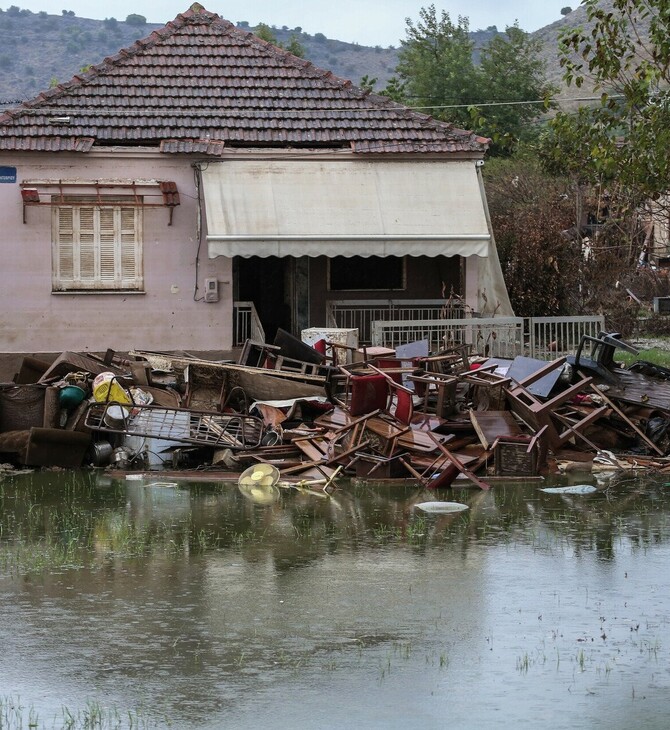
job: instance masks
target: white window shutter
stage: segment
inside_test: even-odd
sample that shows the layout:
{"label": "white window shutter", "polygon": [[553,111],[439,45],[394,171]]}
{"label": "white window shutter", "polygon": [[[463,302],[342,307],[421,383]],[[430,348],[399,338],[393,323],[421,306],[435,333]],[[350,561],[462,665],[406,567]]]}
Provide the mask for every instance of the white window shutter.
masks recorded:
{"label": "white window shutter", "polygon": [[116,223],[118,209],[109,207],[96,208],[99,225],[98,243],[99,257],[99,267],[97,272],[97,278],[102,282],[106,284],[120,283],[116,274],[116,242],[118,238],[118,231]]}
{"label": "white window shutter", "polygon": [[79,222],[75,233],[75,238],[78,231],[79,245],[78,259],[79,265],[78,279],[83,283],[94,284],[96,280],[96,237],[94,207],[83,206],[74,208],[74,220]]}
{"label": "white window shutter", "polygon": [[74,266],[74,233],[73,208],[64,206],[54,209],[54,226],[56,233],[54,263],[55,267],[54,276],[54,288],[62,288],[73,282],[75,277]]}
{"label": "white window shutter", "polygon": [[53,291],[75,290],[141,290],[143,286],[142,265],[142,207],[120,204],[97,205],[94,201],[87,205],[83,200],[78,206],[73,199],[72,204],[55,206],[53,216]]}

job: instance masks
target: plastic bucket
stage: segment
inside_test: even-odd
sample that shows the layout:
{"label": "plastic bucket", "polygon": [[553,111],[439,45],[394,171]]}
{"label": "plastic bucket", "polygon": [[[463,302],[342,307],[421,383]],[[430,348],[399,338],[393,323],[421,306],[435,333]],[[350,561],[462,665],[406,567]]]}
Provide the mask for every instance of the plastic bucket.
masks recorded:
{"label": "plastic bucket", "polygon": [[118,382],[115,375],[110,372],[103,372],[94,379],[92,388],[94,399],[98,402],[132,403],[131,397],[128,393]]}

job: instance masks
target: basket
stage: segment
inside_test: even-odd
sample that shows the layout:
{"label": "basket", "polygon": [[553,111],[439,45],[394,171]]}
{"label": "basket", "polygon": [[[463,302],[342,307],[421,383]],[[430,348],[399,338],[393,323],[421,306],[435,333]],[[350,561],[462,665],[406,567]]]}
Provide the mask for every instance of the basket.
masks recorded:
{"label": "basket", "polygon": [[42,427],[44,419],[45,396],[46,386],[33,384],[0,386],[0,432],[27,430],[33,427]]}
{"label": "basket", "polygon": [[494,452],[494,467],[496,476],[537,476],[539,467],[539,443],[535,443],[529,452],[530,441],[515,441],[499,438],[496,442]]}

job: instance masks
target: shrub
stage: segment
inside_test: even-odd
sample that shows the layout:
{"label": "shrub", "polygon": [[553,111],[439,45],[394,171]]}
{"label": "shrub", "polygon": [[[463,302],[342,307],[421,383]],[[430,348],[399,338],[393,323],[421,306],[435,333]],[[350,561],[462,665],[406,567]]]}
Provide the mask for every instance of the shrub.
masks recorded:
{"label": "shrub", "polygon": [[125,23],[132,25],[145,25],[147,21],[145,16],[137,14],[129,14],[126,18]]}

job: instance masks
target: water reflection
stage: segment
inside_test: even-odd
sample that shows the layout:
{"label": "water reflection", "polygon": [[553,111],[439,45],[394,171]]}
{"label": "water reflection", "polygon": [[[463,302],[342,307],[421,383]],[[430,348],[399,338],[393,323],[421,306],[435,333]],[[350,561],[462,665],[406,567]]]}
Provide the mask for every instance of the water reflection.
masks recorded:
{"label": "water reflection", "polygon": [[[665,480],[614,476],[591,495],[543,494],[537,482],[498,484],[489,492],[460,488],[438,494],[415,488],[377,484],[348,484],[327,500],[299,490],[279,489],[267,503],[249,500],[233,483],[127,480],[93,472],[20,474],[0,481],[0,672],[5,696],[20,694],[46,723],[64,706],[77,710],[93,700],[140,713],[147,724],[204,727],[300,726],[343,727],[356,724],[372,727],[442,727],[446,712],[456,726],[511,726],[530,719],[523,707],[556,707],[555,728],[621,713],[621,686],[636,686],[645,692],[648,728],[653,726],[670,679],[659,679],[659,653],[670,640],[665,613],[670,590],[657,580],[668,558],[668,498]],[[417,504],[439,498],[468,504],[468,512],[430,515],[415,508]],[[593,690],[595,698],[585,710],[582,699]]]}

